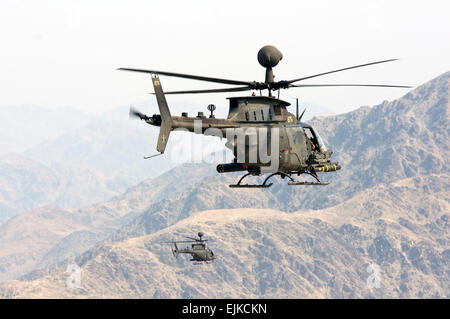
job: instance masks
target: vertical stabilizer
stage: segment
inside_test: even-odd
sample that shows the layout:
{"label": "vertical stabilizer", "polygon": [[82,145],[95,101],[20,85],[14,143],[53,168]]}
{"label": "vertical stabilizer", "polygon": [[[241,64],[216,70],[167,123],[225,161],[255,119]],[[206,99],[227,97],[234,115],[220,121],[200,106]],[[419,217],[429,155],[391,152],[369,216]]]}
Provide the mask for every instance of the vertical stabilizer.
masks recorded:
{"label": "vertical stabilizer", "polygon": [[161,85],[159,78],[157,76],[153,76],[152,79],[155,93],[161,117],[161,124],[160,131],[158,139],[157,148],[157,152],[164,153],[166,146],[172,127],[172,119]]}

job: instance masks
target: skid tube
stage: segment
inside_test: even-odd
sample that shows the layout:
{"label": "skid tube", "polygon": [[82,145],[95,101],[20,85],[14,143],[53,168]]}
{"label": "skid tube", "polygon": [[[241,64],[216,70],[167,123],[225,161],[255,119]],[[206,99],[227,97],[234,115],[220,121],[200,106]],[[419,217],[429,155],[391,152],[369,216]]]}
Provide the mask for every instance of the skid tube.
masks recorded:
{"label": "skid tube", "polygon": [[330,183],[324,183],[320,181],[314,170],[310,172],[300,172],[302,173],[294,172],[299,175],[303,174],[307,174],[315,178],[317,182],[295,181],[290,175],[291,173],[287,174],[282,172],[277,172],[270,175],[266,178],[262,184],[241,184],[244,179],[252,173],[246,174],[240,178],[237,184],[232,184],[228,186],[231,188],[267,188],[271,187],[274,183],[266,184],[268,180],[272,177],[276,175],[280,175],[284,180],[285,176],[291,180],[287,183],[290,186],[319,186],[317,185],[324,186]]}

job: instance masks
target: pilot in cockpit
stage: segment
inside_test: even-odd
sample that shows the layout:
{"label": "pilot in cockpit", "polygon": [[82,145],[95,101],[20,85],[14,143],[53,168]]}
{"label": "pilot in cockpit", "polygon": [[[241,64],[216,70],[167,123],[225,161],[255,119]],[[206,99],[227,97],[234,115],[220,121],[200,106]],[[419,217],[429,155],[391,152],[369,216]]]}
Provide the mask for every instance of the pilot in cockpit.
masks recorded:
{"label": "pilot in cockpit", "polygon": [[312,151],[315,151],[316,148],[315,145],[313,138],[314,137],[310,137],[309,140],[311,144],[311,147]]}

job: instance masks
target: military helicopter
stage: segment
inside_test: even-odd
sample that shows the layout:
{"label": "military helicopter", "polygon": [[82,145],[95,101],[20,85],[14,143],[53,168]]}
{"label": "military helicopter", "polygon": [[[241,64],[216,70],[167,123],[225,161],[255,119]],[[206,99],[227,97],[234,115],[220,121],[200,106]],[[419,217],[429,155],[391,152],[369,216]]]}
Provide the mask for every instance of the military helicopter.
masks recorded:
{"label": "military helicopter", "polygon": [[[342,87],[346,86],[373,87],[411,88],[407,86],[376,84],[297,84],[302,81],[329,74],[372,65],[396,61],[396,58],[357,65],[289,80],[274,81],[273,69],[282,59],[283,55],[276,47],[268,45],[260,49],[257,55],[258,62],[266,69],[264,82],[233,80],[153,70],[128,68],[118,68],[122,70],[151,74],[155,94],[160,113],[148,116],[130,107],[130,117],[136,117],[151,125],[160,127],[157,148],[158,153],[147,158],[163,154],[171,131],[182,127],[191,132],[208,135],[216,135],[210,133],[211,129],[218,131],[217,136],[227,135],[226,147],[232,150],[235,157],[232,162],[217,165],[217,172],[224,173],[241,171],[246,172],[237,183],[229,187],[259,187],[266,188],[272,185],[268,180],[276,175],[289,179],[288,185],[328,185],[329,183],[321,182],[317,173],[336,171],[342,168],[339,163],[331,161],[332,150],[327,149],[317,131],[311,126],[301,121],[304,111],[299,117],[298,102],[296,116],[286,110],[290,103],[279,99],[280,89],[311,87]],[[242,91],[254,91],[251,96],[229,97],[229,113],[226,119],[214,118],[215,105],[210,104],[207,109],[212,113],[207,117],[200,111],[196,117],[189,117],[186,111],[180,116],[171,116],[164,94],[191,94],[229,92],[240,92]],[[163,92],[159,75],[176,77],[232,85],[237,85],[237,87],[197,90]],[[243,179],[250,175],[257,176],[269,174],[261,184],[242,184]],[[313,177],[315,181],[296,181],[292,176],[306,174]],[[227,134],[231,130],[240,130],[244,135],[244,139],[237,139],[236,134]],[[262,149],[268,150],[269,160],[260,154]],[[261,95],[263,90],[268,90],[268,96]],[[276,99],[271,93],[275,91],[279,92]],[[259,91],[260,95],[256,96],[255,91]],[[264,131],[266,135],[258,134]]]}
{"label": "military helicopter", "polygon": [[[207,262],[215,260],[216,258],[213,252],[208,248],[206,246],[205,242],[209,240],[201,238],[205,235],[201,232],[198,232],[198,239],[196,238],[185,236],[190,240],[176,241],[170,241],[165,243],[173,244],[172,251],[175,258],[178,258],[178,254],[190,254],[193,258],[189,261],[198,262]],[[192,243],[191,248],[179,249],[177,245],[179,243]]]}

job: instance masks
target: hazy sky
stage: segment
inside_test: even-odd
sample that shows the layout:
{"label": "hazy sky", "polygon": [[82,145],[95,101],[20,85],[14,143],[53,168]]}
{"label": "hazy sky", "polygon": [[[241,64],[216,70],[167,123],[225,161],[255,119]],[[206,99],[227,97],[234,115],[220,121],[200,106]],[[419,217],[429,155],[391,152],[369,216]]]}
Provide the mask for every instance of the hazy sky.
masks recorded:
{"label": "hazy sky", "polygon": [[[146,100],[153,101],[150,76],[114,70],[119,67],[137,67],[235,79],[264,81],[264,71],[256,59],[257,52],[263,45],[272,44],[279,48],[285,57],[274,70],[277,80],[294,78],[338,68],[389,58],[400,58],[400,61],[340,73],[313,79],[304,83],[369,83],[418,85],[450,69],[450,1],[226,1],[110,1],[17,1],[1,0],[0,5],[0,106],[15,104],[34,104],[51,108],[69,106],[96,113],[123,105],[136,104]],[[371,105],[399,97],[408,92],[403,89],[363,88],[315,88],[282,90],[282,99],[297,97],[326,107],[337,113],[348,111],[362,105]],[[197,106],[198,110],[206,111],[206,105],[212,102],[225,111],[227,94],[199,96],[191,95],[168,98],[174,114],[179,114],[186,106]],[[164,90],[221,87],[221,85],[166,77],[161,77]],[[156,112],[156,108],[147,112]]]}

